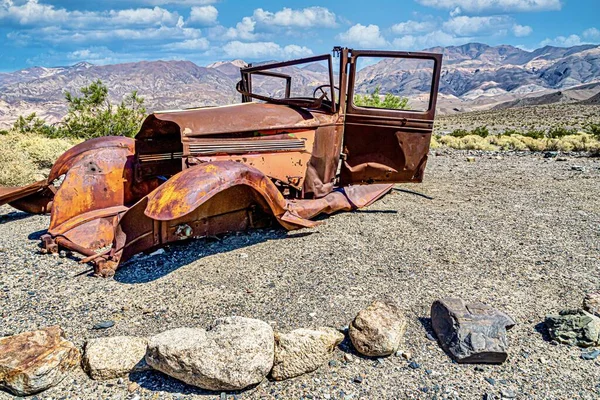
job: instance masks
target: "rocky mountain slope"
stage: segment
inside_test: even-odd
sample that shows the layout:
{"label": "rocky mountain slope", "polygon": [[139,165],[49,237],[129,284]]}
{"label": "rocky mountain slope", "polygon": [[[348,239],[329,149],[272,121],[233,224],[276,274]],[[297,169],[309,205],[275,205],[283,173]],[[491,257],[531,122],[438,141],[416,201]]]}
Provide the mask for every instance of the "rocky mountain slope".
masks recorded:
{"label": "rocky mountain slope", "polygon": [[[68,67],[47,68],[36,67],[9,73],[0,73],[0,126],[8,126],[20,115],[35,112],[51,121],[58,121],[65,114],[64,91],[73,92],[99,78],[109,87],[112,101],[119,101],[127,94],[135,90],[145,99],[148,110],[153,110],[227,104],[238,102],[240,97],[235,90],[235,84],[239,78],[239,68],[246,64],[241,59],[229,62],[219,62],[203,67],[188,61],[149,61],[103,66],[81,63]],[[546,47],[530,52],[508,45],[492,47],[484,44],[473,43],[462,46],[440,47],[427,50],[445,54],[440,87],[439,112],[444,113],[488,109],[503,103],[511,107],[529,104],[518,100],[532,96],[540,99],[534,103],[564,101],[562,93],[566,89],[600,81],[600,46],[587,45],[568,48]],[[408,97],[416,104],[423,100],[429,90],[430,65],[398,59],[386,59],[360,69],[358,80],[358,92],[370,92],[379,86],[385,91]],[[326,81],[326,70],[321,64],[292,69],[299,78],[296,85],[303,87],[306,83]],[[566,101],[582,101],[581,96],[591,97],[600,91],[600,86],[596,85],[591,93],[588,86],[582,94],[569,97]]]}

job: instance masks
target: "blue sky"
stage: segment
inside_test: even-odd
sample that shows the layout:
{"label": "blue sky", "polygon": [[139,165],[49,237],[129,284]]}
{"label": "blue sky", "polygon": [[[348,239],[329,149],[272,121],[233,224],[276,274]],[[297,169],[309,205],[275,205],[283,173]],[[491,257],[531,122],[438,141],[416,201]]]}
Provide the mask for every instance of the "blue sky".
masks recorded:
{"label": "blue sky", "polygon": [[492,45],[509,44],[530,50],[546,45],[569,46],[586,43],[600,43],[600,0],[331,0],[327,1],[221,0],[0,0],[0,71],[10,71],[33,66],[61,66],[86,61],[96,64],[109,64],[142,60],[168,59],[187,59],[203,65],[216,61],[241,58],[248,61],[293,58],[329,52],[334,45],[363,48],[418,50],[435,46],[457,45],[476,41]]}

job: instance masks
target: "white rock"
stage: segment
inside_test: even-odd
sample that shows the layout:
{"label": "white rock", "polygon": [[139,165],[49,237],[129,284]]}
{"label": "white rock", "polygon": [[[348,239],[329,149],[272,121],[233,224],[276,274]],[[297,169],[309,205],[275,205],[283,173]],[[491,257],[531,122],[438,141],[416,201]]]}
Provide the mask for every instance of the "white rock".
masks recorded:
{"label": "white rock", "polygon": [[99,380],[111,379],[124,376],[133,371],[137,371],[148,369],[144,359],[147,346],[147,339],[127,336],[117,336],[87,340],[83,361],[84,370],[89,374],[92,379]]}
{"label": "white rock", "polygon": [[183,328],[167,331],[153,337],[149,341],[145,360],[153,368],[188,384],[215,391],[230,390],[239,390],[261,382],[272,368],[274,355],[274,334],[272,328],[263,321],[241,317],[229,317],[216,320],[213,327],[207,330],[196,328]]}
{"label": "white rock", "polygon": [[364,355],[378,357],[390,355],[397,351],[402,341],[406,326],[406,322],[399,309],[395,304],[377,301],[360,311],[352,322],[349,329],[349,335],[352,342],[357,351]]}
{"label": "white rock", "polygon": [[271,372],[271,377],[276,380],[282,380],[292,378],[315,370],[328,361],[336,346],[343,341],[344,335],[335,329],[331,328],[320,328],[316,329],[299,329],[286,333],[275,333],[275,356],[273,368]]}

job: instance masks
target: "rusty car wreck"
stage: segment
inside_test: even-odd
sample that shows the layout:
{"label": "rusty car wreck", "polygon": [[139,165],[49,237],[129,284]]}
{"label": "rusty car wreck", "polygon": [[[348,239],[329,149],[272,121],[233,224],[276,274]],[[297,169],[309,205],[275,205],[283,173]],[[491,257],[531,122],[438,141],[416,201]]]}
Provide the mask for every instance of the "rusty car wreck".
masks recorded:
{"label": "rusty car wreck", "polygon": [[[333,52],[339,60],[339,71],[334,73],[332,56],[328,55],[242,68],[237,90],[242,94],[242,104],[153,113],[147,117],[135,138],[105,137],[89,140],[70,149],[55,162],[46,180],[18,188],[0,188],[0,202],[30,213],[51,213],[50,225],[42,240],[43,249],[54,254],[63,248],[80,253],[85,257],[80,261],[93,263],[96,276],[112,277],[118,266],[139,252],[154,250],[171,242],[267,226],[274,220],[288,230],[315,226],[314,217],[320,214],[365,207],[390,191],[394,183],[422,181],[433,127],[441,63],[440,54],[352,50],[336,47]],[[431,66],[428,99],[423,112],[355,106],[353,99],[357,91],[358,61],[362,56],[394,61],[405,60],[429,62]],[[328,81],[317,83],[311,95],[291,96],[292,79],[284,71],[319,62]],[[285,86],[276,97],[253,90],[258,78],[280,79]]]}

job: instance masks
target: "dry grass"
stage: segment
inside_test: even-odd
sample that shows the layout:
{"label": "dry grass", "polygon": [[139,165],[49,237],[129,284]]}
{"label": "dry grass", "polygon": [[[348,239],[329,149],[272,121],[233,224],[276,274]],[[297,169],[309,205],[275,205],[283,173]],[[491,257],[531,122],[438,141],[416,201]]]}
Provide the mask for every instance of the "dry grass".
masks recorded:
{"label": "dry grass", "polygon": [[0,186],[16,186],[28,184],[45,178],[49,169],[53,163],[60,155],[73,146],[77,142],[63,139],[50,139],[42,136],[30,134],[28,135],[18,135],[14,133],[0,135],[0,175]]}
{"label": "dry grass", "polygon": [[443,146],[455,149],[464,150],[505,151],[528,151],[538,152],[547,150],[569,152],[573,151],[582,152],[588,152],[594,154],[600,154],[600,142],[591,135],[584,133],[566,136],[559,139],[536,139],[516,134],[508,136],[496,136],[494,135],[484,138],[474,135],[469,135],[461,138],[450,136],[440,136],[436,138],[433,149]]}

